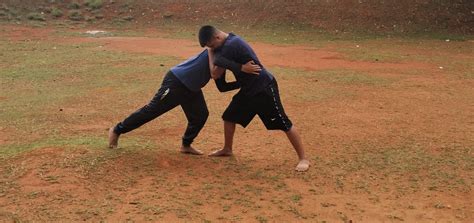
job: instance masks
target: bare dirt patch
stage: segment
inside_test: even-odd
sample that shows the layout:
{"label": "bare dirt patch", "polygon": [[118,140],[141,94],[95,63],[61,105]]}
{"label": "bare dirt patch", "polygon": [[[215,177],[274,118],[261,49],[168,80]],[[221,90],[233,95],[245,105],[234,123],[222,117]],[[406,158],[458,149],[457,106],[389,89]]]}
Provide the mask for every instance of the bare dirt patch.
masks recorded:
{"label": "bare dirt patch", "polygon": [[[329,48],[320,49],[308,46],[280,46],[272,44],[260,43],[250,43],[258,54],[261,61],[266,67],[276,66],[305,69],[310,70],[341,69],[355,69],[360,70],[383,69],[391,68],[396,69],[427,69],[434,70],[435,67],[425,63],[408,62],[400,63],[372,62],[352,61],[345,59],[343,55],[333,51]],[[166,55],[186,58],[199,52],[200,47],[197,42],[179,39],[131,37],[106,37],[104,38],[84,38],[68,40],[74,42],[95,42],[103,44],[107,49],[143,53],[150,53],[158,55]]]}

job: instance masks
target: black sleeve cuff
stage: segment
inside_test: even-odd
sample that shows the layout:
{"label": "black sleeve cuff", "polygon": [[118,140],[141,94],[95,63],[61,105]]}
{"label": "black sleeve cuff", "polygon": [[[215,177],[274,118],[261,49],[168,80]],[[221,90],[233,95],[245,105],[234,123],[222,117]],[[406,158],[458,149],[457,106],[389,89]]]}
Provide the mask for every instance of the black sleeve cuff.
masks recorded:
{"label": "black sleeve cuff", "polygon": [[228,83],[225,80],[225,75],[222,75],[221,77],[215,80],[216,85],[219,91],[221,92],[225,92],[233,90],[240,88],[240,84],[236,81]]}

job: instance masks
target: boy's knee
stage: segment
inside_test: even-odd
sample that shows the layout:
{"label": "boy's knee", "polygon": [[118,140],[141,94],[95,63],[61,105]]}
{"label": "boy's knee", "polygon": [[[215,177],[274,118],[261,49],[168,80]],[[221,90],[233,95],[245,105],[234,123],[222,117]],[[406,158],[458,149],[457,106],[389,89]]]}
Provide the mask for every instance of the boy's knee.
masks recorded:
{"label": "boy's knee", "polygon": [[209,116],[209,112],[206,108],[206,111],[205,109],[202,115],[201,120],[204,120],[202,121],[206,122]]}
{"label": "boy's knee", "polygon": [[209,114],[205,114],[207,115],[203,116],[200,122],[203,126],[206,122],[209,116]]}
{"label": "boy's knee", "polygon": [[198,125],[203,126],[206,122],[209,116],[209,113],[206,109],[206,111],[201,113],[197,119],[195,119],[194,123],[196,123]]}

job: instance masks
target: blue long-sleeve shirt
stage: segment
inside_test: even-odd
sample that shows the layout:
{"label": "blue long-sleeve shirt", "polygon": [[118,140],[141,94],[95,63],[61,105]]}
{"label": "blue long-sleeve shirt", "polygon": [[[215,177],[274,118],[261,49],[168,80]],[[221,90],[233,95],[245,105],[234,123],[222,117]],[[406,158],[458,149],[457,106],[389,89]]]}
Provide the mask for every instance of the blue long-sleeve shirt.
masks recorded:
{"label": "blue long-sleeve shirt", "polygon": [[[170,69],[173,74],[177,77],[179,81],[183,84],[190,90],[195,92],[199,91],[209,82],[210,78],[210,74],[208,52],[207,50],[203,50],[202,52],[175,66]],[[235,82],[231,82],[229,83],[225,81],[225,73],[221,78],[215,81],[219,91],[223,92],[233,90],[239,88],[239,84]]]}
{"label": "blue long-sleeve shirt", "polygon": [[[214,64],[216,65],[230,70],[234,73],[235,77],[241,88],[240,92],[245,95],[252,96],[262,92],[271,82],[274,78],[272,74],[266,70],[251,47],[242,38],[230,32],[222,46],[215,50],[215,57]],[[241,64],[245,64],[252,60],[262,68],[261,72],[258,75],[245,73],[240,70]]]}
{"label": "blue long-sleeve shirt", "polygon": [[203,87],[209,82],[210,78],[209,60],[208,55],[208,50],[203,50],[202,52],[175,66],[170,69],[175,76],[191,91],[200,91],[202,87]]}

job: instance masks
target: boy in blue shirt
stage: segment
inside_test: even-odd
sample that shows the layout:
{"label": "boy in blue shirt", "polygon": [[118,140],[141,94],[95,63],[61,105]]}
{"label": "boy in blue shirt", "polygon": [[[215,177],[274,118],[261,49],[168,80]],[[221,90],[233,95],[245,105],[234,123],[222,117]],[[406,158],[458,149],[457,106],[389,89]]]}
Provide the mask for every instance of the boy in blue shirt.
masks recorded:
{"label": "boy in blue shirt", "polygon": [[[202,155],[203,153],[197,149],[193,148],[191,144],[205,124],[209,113],[207,107],[201,88],[205,86],[210,80],[210,72],[209,65],[208,50],[204,50],[196,56],[192,57],[178,65],[171,68],[165,76],[161,86],[158,91],[149,103],[132,114],[114,127],[109,129],[109,148],[117,148],[119,136],[133,130],[150,121],[156,118],[179,105],[182,107],[188,121],[187,128],[182,139],[181,153],[197,155]],[[239,88],[235,82],[228,83],[221,80],[216,80],[216,85],[220,91],[228,91]],[[240,67],[248,73],[255,73],[259,67],[248,63]]]}
{"label": "boy in blue shirt", "polygon": [[[240,90],[234,97],[222,116],[224,123],[225,144],[223,149],[211,153],[210,156],[232,156],[233,139],[236,123],[241,124],[244,128],[248,125],[255,115],[258,115],[268,130],[281,130],[285,132],[289,140],[293,146],[298,156],[299,160],[295,170],[300,171],[306,171],[309,167],[309,162],[305,157],[303,146],[300,137],[292,123],[285,113],[280,100],[277,82],[274,76],[263,67],[252,48],[242,39],[238,36],[232,33],[226,33],[211,26],[203,26],[199,31],[199,42],[202,47],[210,47],[209,55],[211,75],[213,79],[220,79],[226,68],[233,72],[237,82],[240,86]],[[242,71],[242,64],[247,64],[252,63],[261,67],[258,75],[249,74]]]}

